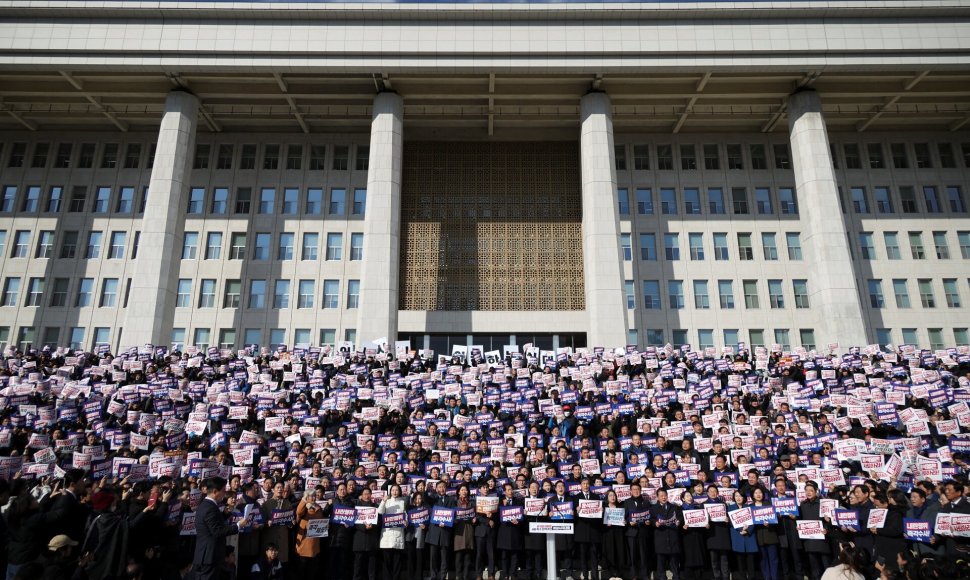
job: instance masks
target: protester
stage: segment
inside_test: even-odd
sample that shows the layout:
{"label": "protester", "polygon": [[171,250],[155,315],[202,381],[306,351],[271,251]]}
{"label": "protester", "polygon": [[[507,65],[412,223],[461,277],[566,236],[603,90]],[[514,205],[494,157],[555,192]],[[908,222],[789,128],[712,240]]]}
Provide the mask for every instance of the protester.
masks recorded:
{"label": "protester", "polygon": [[[423,579],[429,559],[432,579],[495,577],[544,577],[545,537],[528,531],[530,522],[569,521],[575,534],[555,537],[560,576],[601,580],[613,577],[648,580],[651,574],[756,578],[755,553],[764,578],[828,576],[832,557],[869,578],[935,570],[952,578],[967,578],[970,555],[970,503],[964,498],[970,435],[970,348],[921,350],[913,346],[813,350],[733,346],[721,351],[683,347],[544,350],[528,345],[500,352],[466,349],[442,355],[402,346],[384,351],[344,344],[324,348],[169,349],[147,345],[118,354],[7,348],[0,365],[0,481],[8,578],[32,573],[64,576],[72,566],[82,577],[197,578],[304,577]],[[736,526],[730,519],[751,508],[773,519]],[[623,510],[622,526],[606,525],[606,508]],[[499,500],[493,511],[479,510],[479,497]],[[377,524],[358,519],[377,511]],[[847,545],[859,553],[847,565]],[[431,507],[446,509],[432,522]]]}

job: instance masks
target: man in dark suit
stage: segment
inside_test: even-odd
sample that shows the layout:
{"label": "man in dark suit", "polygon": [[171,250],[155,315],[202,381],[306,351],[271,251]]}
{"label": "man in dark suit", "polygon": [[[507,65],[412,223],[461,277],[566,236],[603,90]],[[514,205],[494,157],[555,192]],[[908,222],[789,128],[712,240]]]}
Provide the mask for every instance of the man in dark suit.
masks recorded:
{"label": "man in dark suit", "polygon": [[[637,523],[630,521],[626,528],[626,536],[630,569],[629,573],[631,579],[636,578],[640,580],[646,580],[650,578],[651,562],[650,551],[652,547],[652,538],[648,520]],[[650,513],[650,503],[641,493],[641,486],[635,482],[630,485],[631,497],[625,500],[624,507],[628,518],[635,513]]]}
{"label": "man in dark suit", "polygon": [[45,509],[63,514],[58,523],[50,527],[48,531],[48,539],[62,534],[76,540],[81,540],[85,537],[87,522],[90,511],[86,505],[79,503],[86,493],[89,486],[83,469],[69,469],[63,477],[63,493],[49,496],[41,506]]}
{"label": "man in dark suit", "polygon": [[[598,570],[596,548],[601,539],[601,531],[598,519],[593,519],[577,517],[574,524],[574,533],[573,538],[575,545],[578,549],[579,561],[579,568],[573,572],[583,573],[586,580],[590,580]],[[574,505],[574,513],[579,514],[580,500],[602,502],[600,496],[590,491],[590,481],[587,477],[581,481],[581,491],[572,497],[572,501]],[[574,573],[573,578],[579,578],[579,574]]]}
{"label": "man in dark suit", "polygon": [[[954,480],[946,480],[943,485],[943,494],[948,502],[940,509],[940,513],[945,513],[965,515],[970,514],[970,502],[964,495],[965,490],[963,484]],[[963,555],[970,551],[970,542],[966,538],[958,537],[947,537],[945,545],[945,550],[947,555],[955,558]]]}
{"label": "man in dark suit", "polygon": [[[222,511],[222,505],[226,496],[226,480],[219,477],[212,477],[204,482],[203,488],[207,495],[200,503],[196,511],[196,545],[193,565],[196,580],[215,580],[225,559],[226,545],[226,537],[240,532],[237,524],[228,523]],[[250,520],[245,518],[238,523],[246,528]]]}

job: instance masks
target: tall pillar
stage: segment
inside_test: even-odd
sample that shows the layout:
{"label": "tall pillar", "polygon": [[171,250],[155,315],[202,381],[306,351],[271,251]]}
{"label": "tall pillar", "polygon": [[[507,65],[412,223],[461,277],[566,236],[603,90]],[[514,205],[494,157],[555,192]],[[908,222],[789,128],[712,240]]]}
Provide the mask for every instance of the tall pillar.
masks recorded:
{"label": "tall pillar", "polygon": [[403,100],[397,93],[383,92],[375,96],[373,107],[367,187],[367,204],[364,228],[364,250],[357,327],[358,342],[363,343],[386,337],[392,349],[398,331],[401,188],[403,147]]}
{"label": "tall pillar", "polygon": [[628,329],[620,244],[618,206],[615,169],[613,130],[610,99],[606,93],[592,92],[584,96],[581,101],[582,230],[584,254],[584,274],[586,309],[589,320],[587,346],[617,347],[626,344]]}
{"label": "tall pillar", "polygon": [[839,209],[840,204],[820,98],[814,90],[803,90],[789,96],[789,129],[796,188],[800,207],[800,221],[804,242],[810,253],[809,281],[810,305],[820,315],[814,318],[818,344],[838,342],[842,347],[868,345],[854,269],[847,243],[847,230]]}
{"label": "tall pillar", "polygon": [[138,251],[121,343],[122,348],[150,343],[167,346],[171,339],[179,273],[179,251],[184,227],[185,193],[188,188],[195,142],[199,101],[193,94],[182,91],[172,91],[167,98],[158,136],[155,157],[141,231]]}

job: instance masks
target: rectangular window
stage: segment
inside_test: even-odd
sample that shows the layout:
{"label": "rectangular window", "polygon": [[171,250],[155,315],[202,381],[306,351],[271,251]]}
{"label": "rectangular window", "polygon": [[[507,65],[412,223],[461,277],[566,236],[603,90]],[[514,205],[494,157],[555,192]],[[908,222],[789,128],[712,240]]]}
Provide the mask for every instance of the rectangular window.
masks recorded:
{"label": "rectangular window", "polygon": [[921,302],[921,306],[924,308],[935,308],[935,298],[932,286],[932,279],[918,279],[918,286]]}
{"label": "rectangular window", "polygon": [[231,233],[230,242],[230,249],[229,260],[241,260],[245,259],[246,247],[246,233]]}
{"label": "rectangular window", "polygon": [[950,308],[960,308],[962,304],[960,297],[957,280],[952,278],[943,279],[944,292],[947,305]]}
{"label": "rectangular window", "polygon": [[737,345],[740,341],[740,333],[738,329],[724,329],[723,331],[724,347]]}
{"label": "rectangular window", "polygon": [[942,210],[936,186],[923,186],[924,199],[928,213],[942,213]]}
{"label": "rectangular window", "polygon": [[954,328],[953,332],[955,344],[958,346],[965,346],[970,344],[970,332],[968,332],[968,328]]}
{"label": "rectangular window", "polygon": [[30,307],[42,305],[42,298],[44,290],[44,279],[40,278],[30,278],[28,282],[25,306]]}
{"label": "rectangular window", "polygon": [[749,329],[749,342],[752,347],[765,347],[765,337],[763,329]]}
{"label": "rectangular window", "polygon": [[256,232],[253,251],[253,260],[264,261],[270,259],[270,254],[271,234],[263,232]]}
{"label": "rectangular window", "polygon": [[742,187],[734,187],[731,191],[733,211],[735,215],[745,215],[749,213],[747,190]]}
{"label": "rectangular window", "polygon": [[366,198],[367,190],[362,188],[355,188],[354,193],[352,211],[352,215],[357,216],[361,216],[365,215],[366,205]]}
{"label": "rectangular window", "polygon": [[663,346],[665,342],[663,329],[647,329],[645,336],[646,344],[649,346]]}
{"label": "rectangular window", "polygon": [[73,146],[71,143],[60,143],[58,146],[54,162],[54,168],[70,168]]}
{"label": "rectangular window", "polygon": [[962,189],[958,186],[946,186],[947,199],[951,213],[966,213],[966,207],[962,193]]}
{"label": "rectangular window", "polygon": [[798,208],[795,190],[794,188],[784,187],[778,189],[780,208],[782,215],[798,215]]}
{"label": "rectangular window", "polygon": [[89,235],[85,258],[88,259],[100,259],[103,234],[99,231],[91,231]]}
{"label": "rectangular window", "polygon": [[27,187],[27,192],[21,205],[21,211],[27,213],[34,213],[39,210],[40,187],[35,186]]}
{"label": "rectangular window", "polygon": [[964,162],[964,167],[970,168],[970,143],[961,143],[961,149]]}
{"label": "rectangular window", "polygon": [[633,145],[633,149],[634,169],[640,171],[645,171],[650,169],[650,154],[648,145]]}
{"label": "rectangular window", "polygon": [[958,233],[958,242],[960,247],[961,257],[964,259],[970,259],[970,232],[962,231]]}
{"label": "rectangular window", "polygon": [[788,256],[789,260],[796,261],[802,260],[802,250],[800,244],[800,234],[797,232],[786,232],[786,243],[788,251]]}
{"label": "rectangular window", "polygon": [[199,236],[197,232],[185,232],[183,239],[182,259],[196,259],[197,255],[198,244]]}
{"label": "rectangular window", "polygon": [[15,232],[11,258],[27,258],[29,255],[29,251],[31,232],[27,230],[19,230]]}
{"label": "rectangular window", "polygon": [[677,215],[677,201],[676,190],[672,188],[661,188],[660,192],[661,194],[661,212],[665,215]]}
{"label": "rectangular window", "polygon": [[45,210],[46,213],[59,213],[63,192],[63,188],[59,186],[52,186],[50,189]]}
{"label": "rectangular window", "polygon": [[933,166],[930,147],[928,143],[914,143],[914,150],[916,167],[921,169],[932,168]]}
{"label": "rectangular window", "polygon": [[884,232],[884,241],[886,248],[887,258],[891,260],[897,260],[901,259],[901,255],[897,232]]}
{"label": "rectangular window", "polygon": [[258,214],[272,214],[275,210],[275,188],[261,188],[260,193],[259,202],[257,210]]}
{"label": "rectangular window", "polygon": [[914,214],[919,212],[914,188],[910,186],[903,186],[899,188],[902,212],[908,214]]}
{"label": "rectangular window", "polygon": [[198,143],[196,146],[193,164],[193,169],[208,169],[211,150],[210,144]]}
{"label": "rectangular window", "polygon": [[330,194],[329,213],[331,215],[344,215],[345,211],[346,194],[346,190],[342,189],[332,189]]}
{"label": "rectangular window", "polygon": [[681,329],[672,329],[672,340],[673,344],[678,345],[684,345],[688,343],[688,334],[687,330]]}
{"label": "rectangular window", "polygon": [[69,208],[69,212],[74,213],[82,213],[86,211],[86,196],[87,190],[85,186],[74,186],[72,192]]}
{"label": "rectangular window", "polygon": [[742,147],[740,144],[729,144],[726,146],[727,158],[727,163],[728,169],[735,170],[744,170]]}
{"label": "rectangular window", "polygon": [[190,194],[187,209],[187,214],[192,215],[198,215],[203,214],[205,197],[205,188],[190,188]]}
{"label": "rectangular window", "polygon": [[642,280],[643,298],[643,308],[648,310],[661,308],[660,296],[659,281],[655,280]]}
{"label": "rectangular window", "polygon": [[752,235],[749,233],[738,233],[739,258],[743,261],[749,261],[753,260],[753,256]]}
{"label": "rectangular window", "polygon": [[209,232],[206,239],[205,258],[207,260],[216,260],[221,259],[221,250],[223,235],[221,232]]}
{"label": "rectangular window", "polygon": [[53,287],[49,307],[63,307],[67,306],[67,298],[69,287],[69,278],[54,278]]}
{"label": "rectangular window", "polygon": [[756,280],[743,280],[742,283],[745,305],[745,309],[756,309],[760,308],[759,297]]}
{"label": "rectangular window", "polygon": [[231,349],[235,348],[236,342],[236,333],[235,329],[220,329],[219,336],[219,347],[225,349]]}
{"label": "rectangular window", "polygon": [[20,277],[9,277],[5,280],[1,306],[17,306],[18,296],[20,284]]}
{"label": "rectangular window", "polygon": [[251,210],[252,191],[251,188],[246,187],[237,189],[236,199],[234,213],[238,215],[246,215],[250,214]]}
{"label": "rectangular window", "polygon": [[294,215],[298,213],[299,195],[299,189],[293,188],[285,188],[284,192],[282,210],[282,215]]}
{"label": "rectangular window", "polygon": [[720,309],[735,309],[735,304],[733,292],[733,280],[718,280],[718,287]]}
{"label": "rectangular window", "polygon": [[769,303],[771,309],[784,309],[784,304],[783,289],[781,280],[768,280]]}
{"label": "rectangular window", "polygon": [[919,343],[917,329],[911,328],[903,328],[902,331],[903,343],[915,345]]}
{"label": "rectangular window", "polygon": [[700,349],[713,348],[714,345],[713,340],[713,329],[698,329],[698,345]]}
{"label": "rectangular window", "polygon": [[65,259],[74,259],[76,255],[77,246],[79,238],[79,232],[75,231],[66,231],[62,237],[61,245],[60,258]]}
{"label": "rectangular window", "polygon": [[909,241],[911,249],[911,255],[913,259],[918,260],[926,259],[921,232],[909,232]]}
{"label": "rectangular window", "polygon": [[703,234],[701,233],[688,233],[691,260],[698,261],[703,261],[704,257]]}
{"label": "rectangular window", "polygon": [[287,145],[286,170],[300,170],[302,167],[303,149],[302,145],[296,144]]}
{"label": "rectangular window", "polygon": [[323,145],[311,145],[310,150],[309,169],[313,171],[322,171],[326,169],[325,159],[326,157],[326,147]]}
{"label": "rectangular window", "polygon": [[109,248],[108,259],[124,259],[127,236],[126,232],[122,231],[115,231],[111,233]]}
{"label": "rectangular window", "polygon": [[266,281],[258,279],[250,280],[248,309],[261,309],[265,308],[266,302]]}
{"label": "rectangular window", "polygon": [[111,194],[111,189],[108,187],[98,187],[96,193],[94,205],[92,209],[93,213],[108,213]]}
{"label": "rectangular window", "polygon": [[116,143],[108,143],[104,145],[102,157],[101,166],[102,169],[112,169],[117,167],[118,154],[119,150],[119,145]]}
{"label": "rectangular window", "polygon": [[791,349],[790,340],[790,331],[787,329],[776,329],[774,332],[775,342],[781,347],[782,351],[788,351]]}
{"label": "rectangular window", "polygon": [[680,145],[680,150],[681,170],[697,170],[697,162],[695,149],[694,145]]}
{"label": "rectangular window", "polygon": [[882,145],[879,143],[870,143],[866,145],[868,154],[869,166],[872,169],[881,169],[885,168],[885,160]]}
{"label": "rectangular window", "polygon": [[324,280],[323,295],[323,309],[335,309],[339,308],[339,300],[340,296],[339,285],[339,280]]}
{"label": "rectangular window", "polygon": [[939,350],[944,348],[943,337],[942,329],[936,328],[931,328],[927,330],[930,344],[930,348],[934,350]]}
{"label": "rectangular window", "polygon": [[211,330],[207,328],[196,328],[194,332],[194,345],[203,350],[208,348],[211,337]]}
{"label": "rectangular window", "polygon": [[290,280],[276,280],[274,287],[274,298],[273,309],[289,309],[290,293]]}
{"label": "rectangular window", "polygon": [[334,146],[334,154],[333,158],[332,169],[340,171],[348,169],[349,151],[349,146]]}
{"label": "rectangular window", "polygon": [[277,170],[279,167],[280,149],[280,145],[265,145],[264,150],[264,155],[262,168],[265,170]]}
{"label": "rectangular window", "polygon": [[359,306],[360,284],[360,280],[348,280],[347,299],[347,309],[357,309]]}
{"label": "rectangular window", "polygon": [[775,162],[775,167],[778,169],[791,169],[791,164],[788,144],[775,144],[773,147],[773,151]]}
{"label": "rectangular window", "polygon": [[680,258],[679,235],[675,233],[668,233],[664,235],[665,259],[669,261],[678,261]]}
{"label": "rectangular window", "polygon": [[889,187],[880,186],[873,189],[877,212],[881,214],[890,214],[894,213]]}
{"label": "rectangular window", "polygon": [[216,168],[222,170],[228,170],[232,169],[232,163],[234,155],[234,146],[231,144],[220,144],[218,150]]}
{"label": "rectangular window", "polygon": [[688,215],[701,215],[701,206],[699,190],[696,188],[684,188],[685,208],[685,213]]}
{"label": "rectangular window", "polygon": [[710,309],[709,290],[708,282],[704,280],[693,280],[694,303],[695,309]]}
{"label": "rectangular window", "polygon": [[867,284],[870,307],[876,309],[880,309],[885,307],[885,302],[882,287],[882,281],[878,279],[868,279]]}
{"label": "rectangular window", "polygon": [[899,169],[905,169],[909,167],[909,162],[905,144],[903,143],[894,143],[890,145],[890,149],[893,161],[894,168]]}
{"label": "rectangular window", "polygon": [[652,190],[648,188],[637,188],[636,193],[637,213],[641,215],[652,215],[654,212],[654,208],[652,194]]}
{"label": "rectangular window", "polygon": [[78,168],[88,169],[93,167],[94,159],[96,148],[95,143],[82,143],[81,145],[78,162]]}
{"label": "rectangular window", "polygon": [[938,231],[933,233],[933,236],[936,254],[937,259],[943,260],[951,258],[945,232]]}
{"label": "rectangular window", "polygon": [[302,309],[310,309],[314,307],[315,285],[315,280],[300,280],[298,284],[298,299],[297,308]]}
{"label": "rectangular window", "polygon": [[868,214],[869,212],[868,204],[866,196],[865,189],[860,187],[852,187],[850,189],[852,200],[852,206],[855,213],[860,214]]}
{"label": "rectangular window", "polygon": [[762,170],[767,169],[767,155],[765,147],[763,144],[750,144],[749,149],[752,169],[757,170]]}
{"label": "rectangular window", "polygon": [[800,329],[799,333],[801,345],[805,349],[810,351],[816,349],[815,334],[813,329]]}
{"label": "rectangular window", "polygon": [[862,259],[869,260],[876,259],[876,257],[872,233],[868,232],[859,232],[859,241]]}
{"label": "rectangular window", "polygon": [[657,166],[658,170],[673,170],[673,151],[671,145],[657,145],[657,158],[658,162]]}
{"label": "rectangular window", "polygon": [[367,171],[369,167],[369,145],[357,145],[356,149],[355,164],[355,170],[360,171]]}
{"label": "rectangular window", "polygon": [[134,187],[122,187],[120,190],[119,197],[116,204],[116,213],[121,214],[130,214],[133,210],[134,194],[135,190]]}
{"label": "rectangular window", "polygon": [[213,190],[213,196],[211,206],[211,214],[222,215],[227,213],[228,209],[229,193],[229,189],[224,187],[218,187]]}
{"label": "rectangular window", "polygon": [[907,283],[906,279],[893,279],[893,285],[894,297],[897,308],[910,308],[911,306],[910,299],[908,293]]}
{"label": "rectangular window", "polygon": [[646,261],[657,261],[656,236],[654,233],[643,233],[639,235],[639,241],[641,260]]}
{"label": "rectangular window", "polygon": [[102,283],[102,289],[99,306],[103,308],[111,308],[116,307],[117,303],[118,285],[118,279],[112,278],[105,278]]}
{"label": "rectangular window", "polygon": [[623,171],[627,169],[625,149],[625,145],[614,145],[615,170],[619,171]]}
{"label": "rectangular window", "polygon": [[669,308],[674,309],[683,309],[685,305],[684,303],[683,288],[683,282],[679,280],[668,280],[668,292]]}
{"label": "rectangular window", "polygon": [[719,188],[708,188],[709,213],[713,215],[722,215],[726,213],[724,200],[723,189]]}
{"label": "rectangular window", "polygon": [[805,309],[809,308],[809,297],[807,285],[807,280],[801,279],[792,280],[795,305],[796,309]]}
{"label": "rectangular window", "polygon": [[844,147],[845,165],[846,169],[862,169],[859,145],[854,143],[852,144],[845,144]]}
{"label": "rectangular window", "polygon": [[284,261],[293,260],[295,237],[293,233],[287,232],[280,232],[278,240],[278,245],[277,260]]}
{"label": "rectangular window", "polygon": [[778,260],[778,256],[775,233],[770,233],[766,232],[761,234],[764,258],[767,261],[773,261]]}
{"label": "rectangular window", "polygon": [[350,261],[358,261],[362,260],[363,250],[363,233],[351,233]]}
{"label": "rectangular window", "polygon": [[772,203],[770,189],[768,188],[755,188],[757,213],[760,215],[769,215],[773,213]]}
{"label": "rectangular window", "polygon": [[719,170],[720,166],[719,152],[717,144],[707,144],[703,145],[704,167],[707,170]]}
{"label": "rectangular window", "polygon": [[303,236],[301,251],[301,260],[316,260],[318,256],[319,234],[307,232]]}
{"label": "rectangular window", "polygon": [[322,211],[323,195],[323,190],[319,188],[309,188],[307,192],[305,211],[306,215],[320,215]]}
{"label": "rectangular window", "polygon": [[617,190],[618,206],[619,215],[624,216],[630,214],[630,207],[629,190],[625,188],[620,188]]}
{"label": "rectangular window", "polygon": [[730,259],[728,246],[727,235],[726,233],[713,233],[714,255],[714,259],[717,261],[727,261]]}
{"label": "rectangular window", "polygon": [[326,345],[333,346],[335,345],[336,329],[320,329],[320,346]]}
{"label": "rectangular window", "polygon": [[200,291],[198,305],[199,308],[215,308],[216,286],[216,279],[202,279],[200,282]]}
{"label": "rectangular window", "polygon": [[328,261],[338,261],[342,259],[342,233],[327,233],[326,259]]}
{"label": "rectangular window", "polygon": [[184,278],[178,280],[177,288],[176,307],[179,308],[191,308],[192,280],[190,279]]}
{"label": "rectangular window", "polygon": [[635,290],[634,281],[630,280],[624,280],[624,289],[626,300],[626,305],[628,309],[633,309],[636,307],[635,302]]}
{"label": "rectangular window", "polygon": [[629,262],[632,261],[632,234],[624,233],[620,235],[621,250],[622,256],[623,261]]}

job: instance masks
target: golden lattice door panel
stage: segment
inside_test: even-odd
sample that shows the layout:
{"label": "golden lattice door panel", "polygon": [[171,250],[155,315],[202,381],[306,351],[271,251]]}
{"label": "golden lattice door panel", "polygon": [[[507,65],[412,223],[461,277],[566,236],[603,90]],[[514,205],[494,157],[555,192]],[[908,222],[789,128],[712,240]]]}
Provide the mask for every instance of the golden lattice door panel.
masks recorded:
{"label": "golden lattice door panel", "polygon": [[581,240],[581,192],[578,143],[409,143],[405,144],[403,168],[401,266],[400,286],[402,310],[584,310],[583,258]]}

